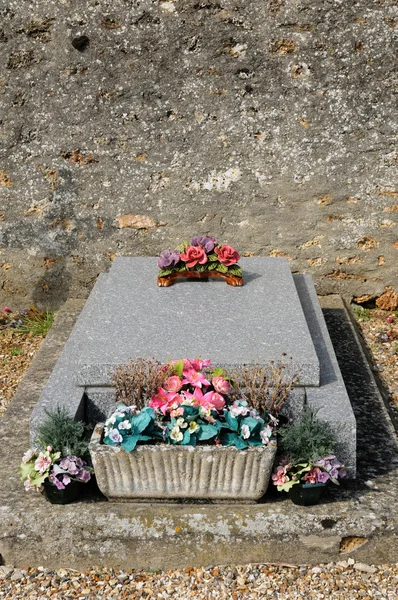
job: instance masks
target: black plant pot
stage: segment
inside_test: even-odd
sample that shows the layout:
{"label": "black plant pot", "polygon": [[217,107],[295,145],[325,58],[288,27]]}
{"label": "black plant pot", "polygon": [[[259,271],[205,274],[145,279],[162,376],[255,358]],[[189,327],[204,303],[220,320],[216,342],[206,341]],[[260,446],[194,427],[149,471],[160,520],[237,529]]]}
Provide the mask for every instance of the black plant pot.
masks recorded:
{"label": "black plant pot", "polygon": [[77,499],[80,495],[81,491],[81,482],[72,480],[65,488],[60,490],[53,484],[46,480],[43,484],[43,494],[50,503],[55,504],[65,504],[70,503]]}
{"label": "black plant pot", "polygon": [[310,506],[319,503],[324,491],[325,485],[324,483],[318,483],[314,484],[296,484],[291,487],[289,491],[289,497],[294,504],[302,506]]}

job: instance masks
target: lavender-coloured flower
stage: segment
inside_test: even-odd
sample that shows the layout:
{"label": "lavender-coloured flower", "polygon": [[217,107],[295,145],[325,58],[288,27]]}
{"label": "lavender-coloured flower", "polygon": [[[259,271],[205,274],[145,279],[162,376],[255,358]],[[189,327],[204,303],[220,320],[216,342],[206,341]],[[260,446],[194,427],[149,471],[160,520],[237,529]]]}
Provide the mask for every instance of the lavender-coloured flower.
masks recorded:
{"label": "lavender-coloured flower", "polygon": [[173,267],[179,262],[180,258],[180,252],[177,250],[170,251],[165,249],[160,255],[158,261],[158,265],[160,269],[164,269],[168,267]]}
{"label": "lavender-coloured flower", "polygon": [[195,236],[191,241],[190,245],[192,246],[201,247],[208,253],[212,252],[216,243],[216,242],[215,238],[208,236]]}
{"label": "lavender-coloured flower", "polygon": [[63,459],[62,459],[59,464],[60,468],[72,475],[76,475],[78,471],[78,468],[74,460],[71,460],[72,457],[68,457]]}
{"label": "lavender-coloured flower", "polygon": [[81,469],[76,476],[77,479],[81,481],[86,483],[87,482],[91,479],[91,475],[89,471],[85,469]]}
{"label": "lavender-coloured flower", "polygon": [[112,441],[116,443],[120,443],[123,441],[123,437],[122,436],[117,429],[112,429],[109,435],[109,437]]}
{"label": "lavender-coloured flower", "polygon": [[60,490],[65,489],[65,485],[56,477],[54,477],[54,481],[53,482],[59,491]]}
{"label": "lavender-coloured flower", "polygon": [[320,471],[317,475],[317,482],[320,483],[325,483],[328,481],[329,477],[328,473],[327,473],[324,471]]}
{"label": "lavender-coloured flower", "polygon": [[71,480],[69,476],[65,474],[65,476],[64,474],[62,478],[62,482],[65,486],[68,485],[71,481]]}

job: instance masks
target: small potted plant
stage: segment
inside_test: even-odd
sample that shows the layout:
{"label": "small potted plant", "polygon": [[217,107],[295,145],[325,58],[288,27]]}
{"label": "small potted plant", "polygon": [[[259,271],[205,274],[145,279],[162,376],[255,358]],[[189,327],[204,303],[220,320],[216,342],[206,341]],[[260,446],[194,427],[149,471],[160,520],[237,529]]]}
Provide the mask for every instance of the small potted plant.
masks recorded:
{"label": "small potted plant", "polygon": [[289,496],[294,504],[306,506],[317,504],[322,496],[325,485],[330,481],[335,484],[339,485],[338,479],[346,476],[345,468],[336,458],[333,451],[336,441],[329,424],[316,418],[316,412],[307,406],[303,411],[300,421],[294,424],[289,424],[279,430],[279,446],[282,456],[272,475],[273,484],[277,486],[278,491],[288,492]]}
{"label": "small potted plant", "polygon": [[[122,401],[104,424],[97,424],[89,447],[99,488],[110,499],[179,499],[236,500],[255,501],[266,492],[276,450],[275,428],[278,419],[268,411],[270,400],[266,395],[254,407],[233,383],[223,369],[211,367],[209,360],[184,359],[157,366],[162,382],[151,396],[146,391],[145,378],[149,377],[148,390],[153,384],[153,369],[140,369],[135,363],[129,366],[127,384],[119,371],[117,377],[117,394]],[[129,380],[137,375],[137,368],[141,374],[140,394],[135,390],[130,403]]]}
{"label": "small potted plant", "polygon": [[19,470],[21,478],[27,491],[35,489],[42,491],[46,498],[53,504],[64,504],[74,501],[80,494],[81,483],[87,483],[91,478],[91,468],[83,458],[88,452],[88,445],[84,438],[85,428],[84,424],[71,418],[65,409],[58,407],[52,412],[47,412],[47,418],[38,429],[38,448],[28,450],[24,455]]}

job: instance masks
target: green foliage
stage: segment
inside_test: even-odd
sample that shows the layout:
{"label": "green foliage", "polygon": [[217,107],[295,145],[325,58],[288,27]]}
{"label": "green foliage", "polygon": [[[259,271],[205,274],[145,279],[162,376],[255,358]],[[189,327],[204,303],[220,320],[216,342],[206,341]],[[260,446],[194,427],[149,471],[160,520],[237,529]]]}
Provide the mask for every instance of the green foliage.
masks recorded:
{"label": "green foliage", "polygon": [[216,270],[218,265],[216,262],[212,262],[207,266],[209,267],[207,267],[209,271]]}
{"label": "green foliage", "polygon": [[10,355],[13,356],[23,355],[24,354],[24,350],[20,348],[12,348],[10,351]]}
{"label": "green foliage", "polygon": [[207,263],[202,265],[200,264],[195,265],[194,270],[198,272],[203,272],[208,270],[208,266]]}
{"label": "green foliage", "polygon": [[352,310],[358,321],[368,321],[370,318],[370,313],[369,309],[367,309],[359,305],[352,304],[351,306]]}
{"label": "green foliage", "polygon": [[207,254],[208,261],[212,262],[217,261],[218,261],[218,255],[214,252]]}
{"label": "green foliage", "polygon": [[85,439],[85,426],[83,422],[74,420],[68,413],[66,409],[58,406],[54,411],[46,411],[47,418],[43,422],[38,428],[38,444],[44,449],[51,445],[53,452],[60,452],[62,456],[66,456],[71,455],[80,457],[85,456],[88,452],[88,443]]}
{"label": "green foliage", "polygon": [[32,307],[27,313],[21,317],[22,321],[22,325],[18,328],[18,332],[23,333],[31,333],[34,335],[46,335],[51,327],[53,323],[55,314],[47,310],[43,312],[39,311]]}
{"label": "green foliage", "polygon": [[170,275],[173,271],[173,269],[169,269],[171,268],[167,269],[159,269],[158,274],[159,277],[164,277]]}
{"label": "green foliage", "polygon": [[235,264],[228,267],[228,273],[240,277],[242,277],[242,268],[239,266]]}
{"label": "green foliage", "polygon": [[281,455],[286,456],[295,463],[301,463],[314,462],[321,457],[326,456],[333,453],[333,449],[336,443],[336,439],[329,424],[316,418],[316,412],[309,407],[305,407],[302,414],[299,422],[287,425],[279,430],[279,437],[280,441],[278,445]]}
{"label": "green foliage", "polygon": [[188,247],[189,243],[188,241],[183,241],[182,243],[178,245],[175,249],[181,253],[185,252],[186,248]]}
{"label": "green foliage", "polygon": [[228,268],[225,264],[221,263],[220,263],[218,264],[217,265],[216,270],[221,273],[226,273],[228,272]]}

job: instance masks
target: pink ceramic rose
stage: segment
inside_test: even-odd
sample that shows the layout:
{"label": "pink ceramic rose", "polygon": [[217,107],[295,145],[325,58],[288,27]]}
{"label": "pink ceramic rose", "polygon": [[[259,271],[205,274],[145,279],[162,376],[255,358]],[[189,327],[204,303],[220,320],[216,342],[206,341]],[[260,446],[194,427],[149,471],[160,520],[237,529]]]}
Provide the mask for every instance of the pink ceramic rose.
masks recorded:
{"label": "pink ceramic rose", "polygon": [[170,376],[164,383],[164,388],[165,388],[167,392],[172,392],[176,393],[180,390],[182,386],[182,382],[179,376],[175,375],[176,376]]}
{"label": "pink ceramic rose", "polygon": [[185,251],[185,253],[181,253],[180,257],[186,264],[188,268],[194,267],[198,263],[202,265],[206,263],[208,259],[205,251],[202,247],[198,246],[188,246]]}
{"label": "pink ceramic rose", "polygon": [[217,411],[221,411],[224,408],[225,404],[225,400],[222,395],[216,392],[210,392],[211,395],[209,399],[211,404]]}
{"label": "pink ceramic rose", "polygon": [[222,377],[221,376],[217,376],[212,378],[212,384],[216,392],[223,393],[227,394],[230,391],[231,387],[229,383]]}
{"label": "pink ceramic rose", "polygon": [[232,265],[236,263],[240,260],[240,256],[235,249],[228,245],[222,245],[224,246],[214,248],[217,255],[219,261],[227,266]]}

